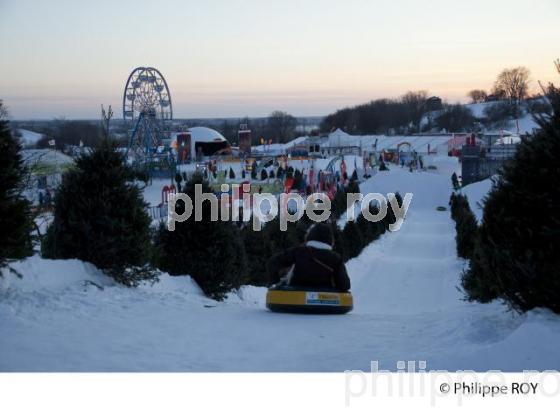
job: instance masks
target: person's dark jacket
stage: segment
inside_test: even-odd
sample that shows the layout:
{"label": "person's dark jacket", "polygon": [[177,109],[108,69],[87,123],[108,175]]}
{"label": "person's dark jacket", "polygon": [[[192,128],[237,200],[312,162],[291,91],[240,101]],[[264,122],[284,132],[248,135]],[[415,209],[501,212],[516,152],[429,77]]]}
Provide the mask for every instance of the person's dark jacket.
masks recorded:
{"label": "person's dark jacket", "polygon": [[280,280],[281,272],[287,273],[293,267],[293,271],[289,285],[321,289],[335,289],[341,291],[346,291],[350,289],[350,281],[343,261],[340,255],[321,244],[315,247],[313,243],[309,242],[301,246],[291,248],[277,254],[270,258],[267,264],[267,270],[270,276],[271,283],[276,283]]}

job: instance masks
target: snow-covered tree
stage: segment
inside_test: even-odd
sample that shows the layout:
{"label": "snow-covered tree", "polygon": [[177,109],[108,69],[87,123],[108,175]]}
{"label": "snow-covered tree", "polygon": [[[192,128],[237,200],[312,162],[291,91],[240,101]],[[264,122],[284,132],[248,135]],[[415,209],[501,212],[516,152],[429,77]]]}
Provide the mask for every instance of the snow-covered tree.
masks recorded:
{"label": "snow-covered tree", "polygon": [[144,271],[138,270],[132,271],[132,268],[142,266],[147,263],[150,255],[150,222],[141,190],[131,182],[135,174],[125,165],[123,155],[117,151],[115,143],[105,138],[91,153],[84,154],[76,160],[76,167],[65,174],[62,183],[56,193],[54,219],[42,244],[43,256],[49,258],[75,258],[90,262],[117,280],[127,285],[134,285],[140,279],[152,279],[151,274],[148,269]]}

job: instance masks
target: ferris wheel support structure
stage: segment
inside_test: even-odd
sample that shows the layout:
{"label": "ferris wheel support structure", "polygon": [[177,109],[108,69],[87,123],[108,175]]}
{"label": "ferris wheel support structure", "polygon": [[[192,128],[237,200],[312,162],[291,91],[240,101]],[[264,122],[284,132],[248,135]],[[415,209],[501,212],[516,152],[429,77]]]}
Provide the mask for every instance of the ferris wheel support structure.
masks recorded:
{"label": "ferris wheel support structure", "polygon": [[173,117],[173,113],[170,92],[166,81],[160,71],[152,67],[138,67],[132,71],[127,80],[123,96],[123,118],[129,125],[129,140],[127,152],[127,157],[137,164],[149,165],[155,161],[161,162],[162,153],[159,149],[162,145],[166,130],[170,121]]}

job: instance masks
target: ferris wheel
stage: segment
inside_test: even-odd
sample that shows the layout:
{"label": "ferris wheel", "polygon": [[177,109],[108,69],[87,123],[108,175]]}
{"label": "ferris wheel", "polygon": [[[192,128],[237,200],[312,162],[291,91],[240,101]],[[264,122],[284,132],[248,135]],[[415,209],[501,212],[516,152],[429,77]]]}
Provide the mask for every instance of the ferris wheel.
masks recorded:
{"label": "ferris wheel", "polygon": [[129,123],[130,135],[127,155],[137,162],[150,162],[157,153],[162,141],[164,132],[168,127],[168,123],[173,117],[171,97],[167,83],[160,71],[152,67],[138,67],[131,72],[126,83],[123,96],[123,119]]}

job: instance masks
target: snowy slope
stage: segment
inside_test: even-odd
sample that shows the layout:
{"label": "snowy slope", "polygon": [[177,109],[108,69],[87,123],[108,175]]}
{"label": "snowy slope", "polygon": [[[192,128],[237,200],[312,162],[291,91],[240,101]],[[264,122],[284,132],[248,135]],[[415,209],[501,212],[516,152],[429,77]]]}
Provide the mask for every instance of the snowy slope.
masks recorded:
{"label": "snowy slope", "polygon": [[[493,127],[492,126],[484,131],[488,133],[498,133],[501,131],[505,131],[518,134],[531,133],[538,128],[539,128],[537,124],[530,113],[526,113],[517,121],[509,121],[505,126]],[[502,102],[493,101],[491,102],[486,102],[469,104],[465,104],[464,107],[468,108],[477,119],[481,120],[485,118],[484,110],[489,107]],[[421,125],[425,125],[428,124],[428,117],[426,114],[421,121]],[[444,111],[443,110],[431,112],[435,118]]]}
{"label": "snowy slope", "polygon": [[[532,133],[534,129],[538,128],[538,126],[530,113],[526,113],[517,121],[510,121],[507,126],[503,127],[502,126],[503,130],[515,133],[523,134],[528,133]],[[464,106],[469,108],[473,114],[476,118],[481,119],[485,117],[484,111],[486,108],[501,102],[482,102],[484,103],[468,104]],[[497,129],[487,130],[496,132],[501,131]]]}
{"label": "snowy slope", "polygon": [[20,129],[18,130],[21,134],[21,142],[24,147],[31,147],[35,146],[40,139],[43,138],[43,134],[37,133],[36,132],[24,129]]}
{"label": "snowy slope", "polygon": [[493,179],[490,178],[474,183],[468,185],[462,188],[461,192],[466,195],[471,209],[479,222],[482,220],[483,208],[483,201],[486,196],[490,191],[492,187],[492,180]]}
{"label": "snowy slope", "polygon": [[497,302],[485,305],[465,303],[456,287],[465,262],[455,257],[454,228],[448,212],[436,211],[437,205],[447,205],[450,192],[450,176],[431,173],[411,173],[396,168],[379,174],[362,184],[362,192],[412,192],[415,196],[401,231],[387,234],[367,247],[360,256],[348,262],[356,309],[346,316],[325,316],[274,314],[264,309],[265,288],[244,287],[220,304],[206,298],[188,277],[175,278],[164,275],[160,283],[135,289],[124,288],[105,280],[103,289],[83,283],[88,278],[97,283],[103,279],[91,265],[83,266],[77,261],[43,261],[36,257],[16,265],[26,279],[2,280],[0,299],[0,371],[7,371],[316,371],[369,370],[371,360],[378,360],[382,369],[395,370],[397,360],[426,360],[428,369],[520,370],[525,369],[560,369],[560,356],[556,347],[560,334],[560,319],[546,310],[535,310],[525,315],[516,315]]}

